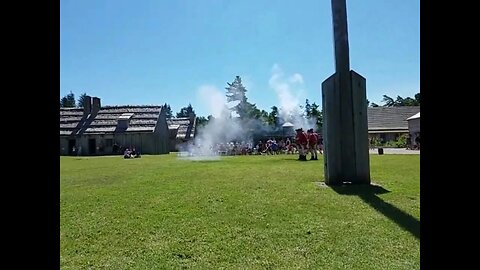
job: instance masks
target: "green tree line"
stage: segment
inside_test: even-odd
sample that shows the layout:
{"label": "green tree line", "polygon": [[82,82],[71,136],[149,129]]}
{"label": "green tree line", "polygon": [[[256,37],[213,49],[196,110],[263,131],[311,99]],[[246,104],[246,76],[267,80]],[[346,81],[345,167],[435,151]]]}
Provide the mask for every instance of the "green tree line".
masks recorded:
{"label": "green tree line", "polygon": [[[280,124],[279,109],[277,106],[272,106],[269,111],[258,108],[255,103],[249,102],[246,94],[247,90],[243,84],[240,76],[236,76],[232,82],[227,82],[226,91],[227,102],[239,102],[231,108],[231,112],[235,112],[241,121],[247,121],[253,119],[259,120],[265,124],[274,127]],[[301,116],[307,119],[316,119],[316,126],[317,130],[321,129],[323,125],[323,111],[318,104],[314,102],[310,104],[310,101],[306,98],[305,105],[299,105]],[[384,107],[410,106],[420,106],[420,92],[411,97],[404,98],[398,95],[395,99],[383,94],[382,102]],[[71,90],[70,93],[60,98],[60,108],[76,107],[80,108],[83,107],[83,101],[87,95],[86,93],[81,94],[76,101],[74,93]],[[174,115],[170,105],[165,102],[166,115],[167,119],[172,118],[189,117],[191,113],[195,114],[195,111],[190,103],[187,106],[183,107]],[[211,114],[206,117],[202,116],[197,116],[197,125],[200,127],[206,125],[213,117]],[[374,107],[379,107],[380,105],[367,101],[367,106]]]}

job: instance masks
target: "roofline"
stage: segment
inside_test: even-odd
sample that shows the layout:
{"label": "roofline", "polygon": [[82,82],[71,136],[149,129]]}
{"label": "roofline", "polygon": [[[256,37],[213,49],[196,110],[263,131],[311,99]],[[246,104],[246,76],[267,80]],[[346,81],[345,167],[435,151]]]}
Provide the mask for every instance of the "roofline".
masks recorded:
{"label": "roofline", "polygon": [[106,108],[133,108],[150,107],[163,107],[163,105],[105,105],[107,106],[102,106],[101,109]]}
{"label": "roofline", "polygon": [[407,121],[417,119],[421,118],[420,117],[420,112],[419,112],[415,114],[414,115],[409,117],[409,118],[406,119]]}
{"label": "roofline", "polygon": [[85,132],[81,135],[114,135],[130,133],[141,133],[150,134],[154,132],[153,130],[151,131],[129,131],[127,130],[123,132],[116,132],[112,131],[106,132],[91,132],[93,133],[87,132]]}

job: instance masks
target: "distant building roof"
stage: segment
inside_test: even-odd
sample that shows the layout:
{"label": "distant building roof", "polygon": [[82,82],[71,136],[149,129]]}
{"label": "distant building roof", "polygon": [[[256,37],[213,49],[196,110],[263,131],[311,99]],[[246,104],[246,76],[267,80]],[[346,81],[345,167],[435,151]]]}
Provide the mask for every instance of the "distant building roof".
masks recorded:
{"label": "distant building roof", "polygon": [[151,106],[112,106],[102,107],[93,121],[84,133],[88,134],[95,133],[114,132],[117,126],[118,120],[124,120],[131,119],[128,126],[123,132],[153,132],[161,112],[162,106]]}
{"label": "distant building roof", "polygon": [[418,112],[418,113],[406,119],[408,120],[406,121],[416,119],[420,118],[420,112]]}
{"label": "distant building roof", "polygon": [[135,114],[133,113],[125,113],[121,114],[118,118],[120,120],[128,120]]}
{"label": "distant building roof", "polygon": [[184,139],[193,138],[195,133],[196,123],[196,117],[191,118],[187,117],[182,117],[184,118],[173,118],[167,119],[167,124],[169,129],[172,130],[177,130],[176,137],[178,139]]}
{"label": "distant building roof", "polygon": [[178,128],[181,126],[177,124],[172,124],[168,126],[169,129],[178,130]]}
{"label": "distant building roof", "polygon": [[84,134],[98,134],[113,133],[117,131],[118,120],[129,120],[129,125],[121,132],[153,132],[155,128],[163,106],[148,105],[144,106],[138,105],[140,106],[109,106],[101,107],[97,114],[91,120],[84,117],[82,108],[77,108],[73,109],[69,108],[60,108],[60,135],[71,135],[76,133],[82,129]]}
{"label": "distant building roof", "polygon": [[60,135],[71,135],[74,130],[78,127],[83,117],[83,109],[81,108],[60,108]]}
{"label": "distant building roof", "polygon": [[383,132],[408,131],[408,123],[407,118],[420,112],[420,106],[402,106],[398,107],[367,107],[368,125],[368,129],[370,133]]}

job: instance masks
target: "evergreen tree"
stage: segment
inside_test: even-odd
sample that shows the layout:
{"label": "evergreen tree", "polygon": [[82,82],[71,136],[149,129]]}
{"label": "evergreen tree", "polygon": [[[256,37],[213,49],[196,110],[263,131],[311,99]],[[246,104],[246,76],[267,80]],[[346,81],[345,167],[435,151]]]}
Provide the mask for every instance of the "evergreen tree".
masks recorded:
{"label": "evergreen tree", "polygon": [[166,111],[166,118],[169,119],[173,117],[173,113],[171,108],[169,104],[166,103],[163,105]]}
{"label": "evergreen tree", "polygon": [[319,110],[319,105],[318,105],[314,102],[313,104],[309,104],[309,100],[307,99],[306,98],[305,107],[305,112],[304,114],[307,119],[315,118],[316,120],[316,129],[319,130],[323,127],[323,111]]}
{"label": "evergreen tree", "polygon": [[86,99],[87,95],[85,92],[84,93],[80,95],[77,101],[77,107],[82,108],[84,107],[84,100]]}
{"label": "evergreen tree", "polygon": [[195,112],[191,104],[190,103],[187,107],[183,107],[176,115],[177,118],[186,117],[190,117],[191,112],[192,113],[195,114]]}
{"label": "evergreen tree", "polygon": [[65,96],[61,98],[60,103],[60,107],[66,108],[70,107],[71,108],[75,107],[76,103],[75,101],[75,97],[73,93],[74,92],[71,92]]}
{"label": "evergreen tree", "polygon": [[386,95],[383,95],[382,103],[383,102],[386,104],[383,106],[390,107],[391,107],[395,105],[395,101],[393,100],[394,99]]}
{"label": "evergreen tree", "polygon": [[[207,125],[209,121],[210,120],[205,117],[201,116],[199,117],[197,117],[197,121],[196,126],[199,127],[199,128]],[[211,118],[211,115],[210,116]]]}
{"label": "evergreen tree", "polygon": [[236,76],[236,77],[232,83],[227,83],[226,92],[227,102],[231,102],[238,101],[238,104],[229,109],[232,111],[235,111],[239,116],[240,119],[247,119],[252,117],[252,114],[256,114],[255,113],[256,106],[247,102],[246,94],[247,90],[243,85],[240,76]]}
{"label": "evergreen tree", "polygon": [[272,110],[268,116],[267,121],[270,126],[276,126],[278,123],[278,118],[279,112],[277,107],[276,106],[272,106],[271,108]]}

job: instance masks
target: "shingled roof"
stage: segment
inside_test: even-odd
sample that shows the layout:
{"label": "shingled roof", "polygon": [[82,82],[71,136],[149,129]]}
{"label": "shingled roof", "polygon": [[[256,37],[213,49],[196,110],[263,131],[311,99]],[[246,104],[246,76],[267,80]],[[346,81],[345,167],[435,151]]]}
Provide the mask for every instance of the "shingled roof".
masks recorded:
{"label": "shingled roof", "polygon": [[83,109],[81,108],[61,108],[60,111],[60,135],[71,135],[72,133],[77,127],[81,121],[83,116]]}
{"label": "shingled roof", "polygon": [[398,107],[367,107],[368,123],[368,128],[369,132],[385,132],[404,131],[408,131],[408,123],[407,118],[408,118],[420,112],[420,106],[402,106]]}
{"label": "shingled roof", "polygon": [[408,118],[407,117],[407,121],[420,118],[420,112]]}
{"label": "shingled roof", "polygon": [[118,120],[130,120],[128,127],[121,132],[153,132],[161,112],[162,106],[107,106],[101,108],[97,115],[89,127],[85,130],[84,134],[105,133],[112,133],[116,131]]}
{"label": "shingled roof", "polygon": [[163,106],[148,105],[146,106],[109,106],[101,107],[97,114],[94,116],[92,121],[84,121],[87,119],[83,118],[83,109],[78,109],[60,108],[60,135],[70,135],[77,132],[84,122],[90,122],[87,127],[82,128],[84,134],[101,134],[118,132],[118,120],[130,120],[127,128],[121,130],[121,132],[153,132],[155,128]]}
{"label": "shingled roof", "polygon": [[167,124],[170,130],[177,130],[176,137],[178,139],[182,139],[195,137],[194,136],[196,125],[196,120],[195,116],[193,119],[186,117],[182,117],[184,118],[173,118],[167,119]]}

